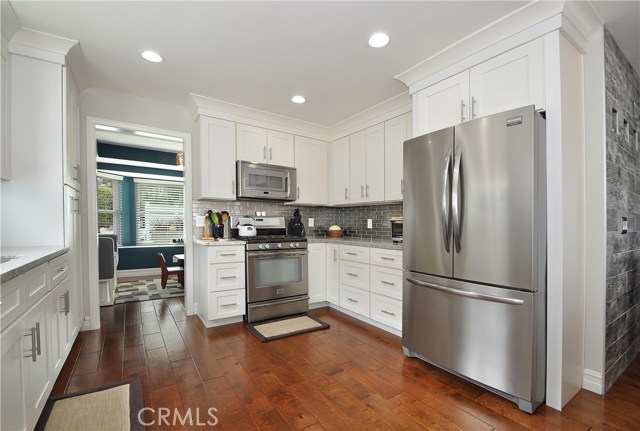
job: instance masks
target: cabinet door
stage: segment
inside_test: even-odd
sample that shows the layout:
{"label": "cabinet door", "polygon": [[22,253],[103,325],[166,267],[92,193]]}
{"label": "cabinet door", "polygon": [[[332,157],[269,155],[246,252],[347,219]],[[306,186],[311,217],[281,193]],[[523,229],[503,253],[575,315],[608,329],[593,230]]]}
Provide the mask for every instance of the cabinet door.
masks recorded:
{"label": "cabinet door", "polygon": [[203,116],[199,116],[199,132],[197,149],[194,153],[195,162],[194,181],[194,198],[199,199],[211,199],[234,200],[236,195],[235,180],[235,168],[236,152],[235,148],[236,138],[236,132],[235,123],[228,121]]}
{"label": "cabinet door", "polygon": [[297,170],[297,199],[296,203],[303,204],[311,204],[326,205],[328,200],[327,183],[327,144],[326,142],[304,137],[295,136],[295,166]]}
{"label": "cabinet door", "polygon": [[339,262],[338,260],[339,250],[337,245],[327,245],[326,256],[326,290],[327,298],[326,300],[332,304],[339,305],[340,298],[339,275]]}
{"label": "cabinet door", "polygon": [[27,429],[25,413],[25,405],[23,383],[24,366],[26,362],[24,357],[26,353],[23,349],[23,338],[28,338],[30,343],[30,336],[26,337],[27,329],[25,324],[19,322],[10,329],[3,331],[0,341],[0,345],[2,353],[0,360],[0,377],[1,385],[0,408],[1,416],[0,429],[5,430],[23,430]]}
{"label": "cabinet door", "polygon": [[414,94],[414,118],[417,122],[416,129],[418,136],[434,131],[449,127],[469,119],[469,71],[467,70],[437,83]]}
{"label": "cabinet door", "polygon": [[72,187],[77,190],[80,190],[80,165],[79,142],[79,109],[78,102],[72,76],[66,68],[63,68],[63,78],[64,96],[63,100],[64,108],[64,115],[63,120],[64,124],[63,131],[64,135],[63,142],[64,178],[64,183]]}
{"label": "cabinet door", "polygon": [[268,151],[267,157],[269,165],[270,164],[293,167],[295,166],[294,147],[294,136],[290,134],[271,130],[267,130],[267,136],[266,134]]}
{"label": "cabinet door", "polygon": [[[48,326],[48,301],[43,301],[23,318],[26,325],[26,333],[31,334],[22,338],[22,348],[24,353],[32,356],[25,358],[24,371],[24,384],[27,427],[30,429],[34,427],[47,399],[52,383],[53,374],[51,370],[50,345],[56,335]],[[35,354],[35,361],[31,360]],[[35,337],[35,343],[31,340]]]}
{"label": "cabinet door", "polygon": [[364,130],[350,135],[349,154],[349,175],[350,203],[360,203],[366,201],[366,154],[368,131]]}
{"label": "cabinet door", "polygon": [[65,315],[66,297],[66,282],[61,286],[57,287],[48,298],[49,304],[47,327],[51,334],[50,352],[49,350],[52,374],[57,375],[61,369],[64,363],[64,354],[67,344],[67,316]]}
{"label": "cabinet door", "polygon": [[329,186],[330,190],[329,203],[332,205],[348,204],[350,202],[349,197],[351,191],[349,181],[350,141],[350,137],[347,136],[330,144],[329,161]]}
{"label": "cabinet door", "polygon": [[309,304],[322,302],[327,300],[326,283],[326,244],[308,244],[308,269],[309,291]]}
{"label": "cabinet door", "polygon": [[403,199],[403,144],[407,137],[407,115],[402,115],[385,122],[385,137],[384,141],[385,167],[385,201],[399,201]]}
{"label": "cabinet door", "polygon": [[237,160],[243,160],[253,162],[264,163],[268,162],[267,132],[266,129],[242,124],[237,124]]}
{"label": "cabinet door", "polygon": [[367,202],[380,202],[384,201],[385,178],[385,146],[384,123],[380,123],[367,129],[366,160],[366,173],[365,196]]}
{"label": "cabinet door", "polygon": [[544,108],[545,104],[544,89],[544,49],[543,40],[539,39],[528,43],[482,63],[470,69],[471,105],[472,118],[480,117],[528,105],[535,105],[536,109]]}
{"label": "cabinet door", "polygon": [[10,66],[9,68],[10,55],[4,43],[4,38],[1,47],[0,76],[0,165],[0,180],[11,180],[11,163],[10,140],[9,126],[10,122],[9,115],[10,98],[9,85],[9,76]]}

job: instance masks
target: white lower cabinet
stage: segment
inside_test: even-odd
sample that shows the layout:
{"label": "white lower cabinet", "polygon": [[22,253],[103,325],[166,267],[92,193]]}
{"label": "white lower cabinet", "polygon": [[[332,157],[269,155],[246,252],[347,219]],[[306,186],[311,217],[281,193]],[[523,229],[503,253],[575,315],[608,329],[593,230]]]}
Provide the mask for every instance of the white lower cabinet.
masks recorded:
{"label": "white lower cabinet", "polygon": [[195,292],[198,304],[197,311],[201,319],[207,327],[216,326],[222,324],[231,323],[231,321],[222,319],[234,318],[239,322],[246,311],[245,270],[245,245],[230,246],[202,245],[195,245],[194,250],[194,268]]}
{"label": "white lower cabinet", "polygon": [[361,263],[346,261],[342,260],[340,263],[340,284],[358,288],[369,291],[369,265]]}
{"label": "white lower cabinet", "polygon": [[389,298],[378,294],[372,293],[371,296],[370,307],[371,319],[379,322],[398,330],[402,330],[402,302],[401,300]]}
{"label": "white lower cabinet", "polygon": [[340,307],[341,307],[365,317],[370,317],[370,295],[369,291],[341,284],[340,289]]}
{"label": "white lower cabinet", "polygon": [[326,266],[326,259],[325,255],[326,251],[326,245],[321,243],[312,243],[308,245],[308,270],[309,292],[309,303],[312,304],[327,301]]}
{"label": "white lower cabinet", "polygon": [[241,316],[245,314],[246,300],[244,286],[242,289],[238,289],[225,291],[218,291],[209,293],[208,298],[208,316],[209,320],[220,319],[230,317]]}
{"label": "white lower cabinet", "polygon": [[339,272],[339,246],[335,244],[327,244],[326,251],[326,292],[327,300],[330,304],[339,305],[340,301]]}

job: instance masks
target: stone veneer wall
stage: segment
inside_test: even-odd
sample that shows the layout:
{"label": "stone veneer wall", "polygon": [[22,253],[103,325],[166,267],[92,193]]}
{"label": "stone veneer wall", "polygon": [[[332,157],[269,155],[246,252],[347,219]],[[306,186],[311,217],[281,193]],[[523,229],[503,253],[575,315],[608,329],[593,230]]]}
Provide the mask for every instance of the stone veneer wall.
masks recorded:
{"label": "stone veneer wall", "polygon": [[[632,130],[640,129],[640,79],[609,32],[605,28],[605,72],[607,136],[606,142],[607,178],[607,264],[605,362],[605,391],[609,389],[640,351],[640,153],[638,149],[637,135],[632,135],[628,142],[624,120],[628,122]],[[628,217],[628,233],[621,234],[621,217]],[[614,108],[618,113],[619,135],[615,131],[615,120],[612,114]]]}
{"label": "stone veneer wall", "polygon": [[[195,215],[204,215],[208,209],[220,212],[226,210],[233,216],[242,215],[255,215],[255,211],[264,211],[269,216],[284,216],[287,222],[292,217],[295,208],[299,208],[308,235],[324,235],[327,228],[332,225],[340,225],[345,231],[345,236],[357,237],[367,240],[390,239],[391,233],[391,228],[389,220],[392,216],[401,216],[403,212],[402,204],[391,204],[337,208],[333,207],[311,207],[291,205],[286,205],[280,202],[258,201],[193,201],[194,230],[193,234],[196,238],[202,235],[202,227],[195,227]],[[368,218],[372,219],[373,229],[367,229],[366,222]],[[313,229],[308,226],[308,220],[311,216],[315,221]]]}

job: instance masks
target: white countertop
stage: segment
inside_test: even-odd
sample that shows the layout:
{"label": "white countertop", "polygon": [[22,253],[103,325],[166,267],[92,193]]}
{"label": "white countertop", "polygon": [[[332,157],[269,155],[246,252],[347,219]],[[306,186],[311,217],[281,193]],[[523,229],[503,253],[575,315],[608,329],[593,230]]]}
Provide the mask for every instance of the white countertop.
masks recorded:
{"label": "white countertop", "polygon": [[69,249],[62,246],[26,246],[24,247],[2,247],[0,250],[2,256],[20,256],[5,263],[0,263],[0,282],[4,283],[32,269],[69,251]]}
{"label": "white countertop", "polygon": [[211,240],[193,239],[193,243],[197,245],[208,246],[234,246],[247,244],[245,240],[236,239],[218,238],[220,239]]}

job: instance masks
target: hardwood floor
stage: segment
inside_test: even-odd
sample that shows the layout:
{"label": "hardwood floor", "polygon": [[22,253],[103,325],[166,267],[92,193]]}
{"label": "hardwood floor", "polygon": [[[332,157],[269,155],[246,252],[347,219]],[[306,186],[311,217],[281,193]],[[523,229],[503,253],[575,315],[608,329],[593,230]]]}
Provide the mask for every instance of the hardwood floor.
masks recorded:
{"label": "hardwood floor", "polygon": [[189,409],[195,420],[195,408],[199,408],[201,423],[212,420],[206,410],[215,406],[218,423],[214,427],[190,425],[160,426],[157,416],[147,411],[145,417],[149,429],[294,430],[397,430],[403,429],[472,430],[577,430],[600,429],[627,430],[640,429],[640,358],[636,360],[604,398],[583,390],[560,412],[542,405],[533,416],[519,411],[515,404],[418,360],[405,358],[398,338],[330,309],[313,310],[311,314],[331,324],[331,328],[267,343],[260,342],[240,324],[207,330],[196,316],[186,317],[181,298],[118,305],[101,309],[101,330],[80,333],[51,395],[80,391],[136,377],[142,381],[145,406],[154,408],[155,413],[161,408],[176,409],[183,418]]}

